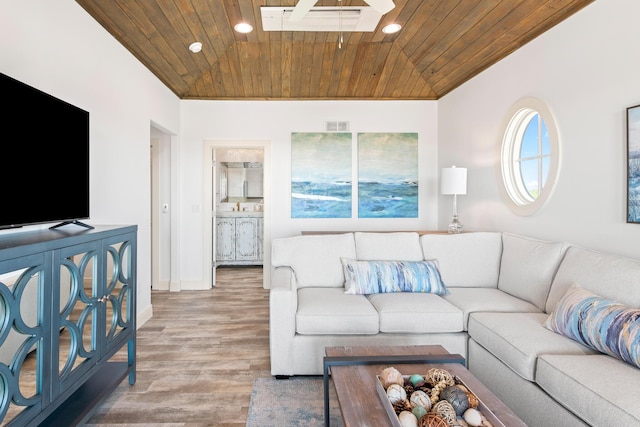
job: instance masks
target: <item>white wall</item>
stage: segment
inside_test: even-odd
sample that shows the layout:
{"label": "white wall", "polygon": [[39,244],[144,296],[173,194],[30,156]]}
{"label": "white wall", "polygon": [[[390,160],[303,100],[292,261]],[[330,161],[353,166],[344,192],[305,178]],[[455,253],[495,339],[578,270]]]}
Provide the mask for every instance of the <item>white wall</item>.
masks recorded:
{"label": "white wall", "polygon": [[[0,0],[0,71],[90,112],[90,185],[91,197],[90,206],[91,224],[138,224],[138,318],[143,321],[151,315],[150,276],[150,129],[152,121],[178,134],[179,128],[179,100],[75,2],[58,0],[32,0],[26,1]],[[52,134],[51,143],[62,142],[63,136]]]}
{"label": "white wall", "polygon": [[[640,104],[640,53],[638,49],[640,4],[637,0],[609,0],[595,2],[443,98],[439,102],[439,161],[441,165],[453,164],[469,167],[468,195],[459,197],[459,214],[467,229],[482,230],[503,230],[527,234],[547,239],[559,240],[634,257],[640,257],[640,224],[626,224],[626,141],[625,115],[627,106]],[[530,217],[520,217],[512,213],[501,198],[498,179],[499,163],[498,152],[509,109],[519,98],[531,96],[545,100],[555,117],[560,134],[562,154],[557,186],[551,198],[542,210]],[[440,206],[440,225],[444,227],[450,216],[444,197]]]}
{"label": "white wall", "polygon": [[[172,281],[202,281],[203,170],[202,157],[204,140],[270,140],[272,144],[271,210],[273,238],[298,234],[303,230],[389,230],[445,228],[451,216],[451,198],[438,196],[437,182],[440,168],[454,164],[469,167],[468,195],[459,197],[459,212],[466,229],[505,230],[574,243],[637,257],[640,225],[625,224],[625,107],[640,104],[640,55],[636,47],[640,32],[635,20],[640,14],[640,3],[635,0],[597,1],[437,102],[423,101],[180,101],[76,3],[58,0],[0,1],[0,71],[91,112],[91,224],[137,224],[139,228],[139,314],[150,312],[150,224],[149,145],[151,123],[179,136],[179,147],[171,153],[179,197],[171,205],[180,229],[171,248],[179,248],[178,265],[172,265]],[[352,132],[418,132],[420,140],[420,213],[417,219],[390,220],[326,219],[307,220],[290,218],[290,132],[322,132],[326,120],[349,120]],[[517,217],[506,206],[499,193],[497,153],[508,108],[525,95],[544,99],[555,114],[561,137],[563,153],[558,186],[547,206],[533,217]]]}
{"label": "white wall", "polygon": [[[271,140],[272,176],[264,179],[271,182],[271,200],[265,200],[265,209],[270,209],[272,238],[297,235],[304,230],[400,230],[434,229],[437,225],[437,106],[435,101],[182,101],[181,126],[181,185],[182,209],[181,214],[182,280],[202,281],[203,203],[203,188],[202,153],[204,140]],[[419,136],[419,162],[420,196],[419,219],[291,219],[290,188],[290,145],[292,132],[323,132],[326,120],[348,121],[355,140],[358,132],[417,132]]]}

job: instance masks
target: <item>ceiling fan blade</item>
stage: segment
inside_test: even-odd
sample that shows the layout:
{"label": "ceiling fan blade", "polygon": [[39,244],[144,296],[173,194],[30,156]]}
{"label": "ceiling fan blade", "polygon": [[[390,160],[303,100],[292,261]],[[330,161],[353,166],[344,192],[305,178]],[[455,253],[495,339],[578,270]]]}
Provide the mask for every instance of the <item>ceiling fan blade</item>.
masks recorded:
{"label": "ceiling fan blade", "polygon": [[299,0],[292,12],[289,18],[290,21],[298,21],[302,20],[309,11],[317,2],[317,0]]}
{"label": "ceiling fan blade", "polygon": [[378,12],[383,15],[387,13],[392,10],[395,6],[393,0],[365,0],[366,3]]}

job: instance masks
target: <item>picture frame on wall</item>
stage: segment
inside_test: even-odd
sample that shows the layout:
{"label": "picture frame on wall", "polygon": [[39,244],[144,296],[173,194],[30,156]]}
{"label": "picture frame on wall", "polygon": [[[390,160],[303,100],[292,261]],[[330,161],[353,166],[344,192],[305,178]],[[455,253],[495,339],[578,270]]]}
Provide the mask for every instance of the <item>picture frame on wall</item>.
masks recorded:
{"label": "picture frame on wall", "polygon": [[627,107],[627,159],[628,163],[627,168],[627,223],[640,223],[640,105]]}
{"label": "picture frame on wall", "polygon": [[419,218],[419,192],[418,133],[370,133],[358,133],[358,218]]}
{"label": "picture frame on wall", "polygon": [[352,133],[327,132],[303,133],[294,132],[291,136],[291,218],[352,218]]}

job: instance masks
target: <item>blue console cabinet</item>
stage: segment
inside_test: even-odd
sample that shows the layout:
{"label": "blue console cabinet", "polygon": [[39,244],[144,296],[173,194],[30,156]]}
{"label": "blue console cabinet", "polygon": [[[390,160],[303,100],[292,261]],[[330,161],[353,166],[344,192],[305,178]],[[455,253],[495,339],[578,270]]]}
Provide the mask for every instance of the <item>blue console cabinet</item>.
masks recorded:
{"label": "blue console cabinet", "polygon": [[70,226],[52,230],[39,230],[0,235],[0,425],[15,426],[73,426],[86,422],[97,405],[127,377],[130,385],[135,383],[136,337],[136,276],[137,226],[98,226],[91,230]]}

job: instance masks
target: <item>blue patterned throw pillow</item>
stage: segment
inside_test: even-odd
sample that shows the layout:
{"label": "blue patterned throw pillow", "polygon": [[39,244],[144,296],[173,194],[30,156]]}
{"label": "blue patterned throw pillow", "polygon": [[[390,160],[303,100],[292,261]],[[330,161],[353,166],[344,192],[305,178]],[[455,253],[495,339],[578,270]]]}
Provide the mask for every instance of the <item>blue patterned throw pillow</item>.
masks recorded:
{"label": "blue patterned throw pillow", "polygon": [[543,325],[548,329],[565,336],[601,352],[615,357],[640,368],[640,309],[631,308],[611,300],[605,299],[577,285],[573,285],[560,300],[552,313]]}
{"label": "blue patterned throw pillow", "polygon": [[441,278],[440,274],[434,261],[418,261],[414,262],[396,261],[360,261],[352,259],[342,258],[345,281],[345,294],[368,294],[398,292],[420,292],[444,295],[449,293]]}

